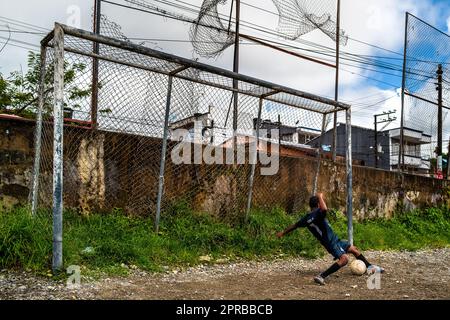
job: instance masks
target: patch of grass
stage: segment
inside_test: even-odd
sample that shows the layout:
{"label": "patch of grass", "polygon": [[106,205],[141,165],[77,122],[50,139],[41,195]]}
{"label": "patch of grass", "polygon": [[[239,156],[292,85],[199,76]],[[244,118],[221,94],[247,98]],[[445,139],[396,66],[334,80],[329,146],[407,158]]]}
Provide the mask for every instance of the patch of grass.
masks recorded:
{"label": "patch of grass", "polygon": [[[361,250],[417,250],[425,248],[436,248],[450,246],[450,209],[445,207],[440,208],[430,208],[423,210],[416,210],[406,214],[397,215],[392,219],[388,220],[384,219],[378,219],[366,221],[362,223],[354,223],[354,242]],[[346,230],[346,220],[341,214],[338,218],[332,220],[332,225],[337,232],[345,238]]]}
{"label": "patch of grass", "polygon": [[[282,254],[286,256],[302,256],[312,258],[323,255],[325,251],[306,229],[299,230],[280,240],[275,237],[276,232],[282,230],[296,221],[300,215],[292,216],[277,208],[270,211],[254,210],[247,221],[224,222],[208,215],[194,212],[185,204],[171,205],[171,210],[163,216],[159,235],[153,231],[153,219],[124,216],[119,209],[108,215],[94,214],[90,216],[81,216],[74,212],[68,211],[64,212],[64,241],[63,250],[65,266],[80,265],[84,274],[102,272],[110,274],[125,275],[128,270],[124,265],[135,266],[150,271],[161,271],[166,267],[180,267],[191,266],[201,263],[199,257],[205,255],[211,256],[212,261],[226,257],[229,261],[241,258],[248,259],[266,259]],[[376,220],[353,224],[355,244],[363,250],[371,249],[382,250],[397,249],[415,250],[426,247],[442,247],[450,245],[450,210],[446,208],[432,208],[395,217],[391,220]],[[12,211],[0,213],[0,268],[21,268],[47,274],[50,267],[52,247],[52,220],[50,215],[41,213],[32,219],[27,209],[17,208]],[[344,215],[330,211],[329,218],[335,230],[341,238],[346,238],[346,223]]]}

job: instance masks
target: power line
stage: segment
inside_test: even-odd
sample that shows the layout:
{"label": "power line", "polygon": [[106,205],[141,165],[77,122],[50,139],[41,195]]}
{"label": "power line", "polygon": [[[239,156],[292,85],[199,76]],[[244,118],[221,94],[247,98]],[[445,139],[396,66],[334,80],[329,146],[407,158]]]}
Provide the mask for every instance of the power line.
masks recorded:
{"label": "power line", "polygon": [[29,31],[15,30],[10,30],[0,29],[0,32],[8,32],[8,31],[12,33],[29,34],[40,35],[44,35],[47,33],[45,32],[33,32]]}
{"label": "power line", "polygon": [[[358,61],[354,59],[346,58],[348,60],[362,64],[369,64],[379,68],[383,68],[392,70],[401,73],[403,68],[402,66],[396,65],[389,65],[385,63],[382,64],[373,62],[366,60],[361,56],[355,54],[343,52],[344,55],[353,55],[351,56],[362,58],[362,61]],[[163,15],[159,12],[166,12],[166,17],[175,19],[180,20],[180,17],[176,17],[175,18],[176,14],[171,14],[167,17],[167,11],[161,9],[157,13],[142,9],[128,6],[122,4],[118,4],[110,1],[102,0],[105,2],[116,5],[125,7],[130,9],[142,11],[152,14]],[[252,29],[267,34],[276,35],[277,37],[282,36],[280,33],[276,33],[271,30],[264,27],[255,24],[242,21],[244,27],[246,23],[258,27],[249,27]],[[174,3],[169,1],[157,0],[152,0],[154,1],[168,5],[174,6],[187,10],[191,12],[196,12],[196,10],[189,8],[183,7]],[[313,44],[314,46],[324,48],[327,50],[321,52],[317,50],[309,50],[318,54],[323,54],[328,51],[330,53],[334,52],[335,49],[320,45],[316,44]],[[383,72],[378,70],[361,67],[374,72],[383,73]],[[193,23],[190,19],[185,18],[181,18],[181,20],[186,22]],[[399,77],[402,75],[389,73],[388,75]],[[192,7],[199,9],[200,7],[191,4],[187,4]],[[188,3],[178,0],[174,0],[184,4]],[[296,47],[296,49],[303,50],[307,50],[309,49],[300,48]],[[300,39],[296,42],[305,42]],[[416,74],[412,72],[411,72],[407,72],[410,74]],[[418,74],[416,75],[423,76],[425,75]],[[263,39],[266,41],[270,41],[271,40]],[[308,43],[308,45],[312,45],[312,43]],[[284,45],[288,47],[290,45]],[[329,53],[328,56],[332,56]],[[210,26],[205,26],[206,27],[212,27]],[[415,79],[418,80],[423,80],[421,79]]]}
{"label": "power line", "polygon": [[11,38],[11,32],[12,31],[8,30],[9,32],[9,36],[8,38],[0,50],[0,54],[1,53],[9,42]]}
{"label": "power line", "polygon": [[[36,49],[23,46],[10,43],[7,43],[7,46],[11,46],[24,49],[30,51],[39,52],[39,50],[36,50]],[[4,44],[7,42],[0,42]]]}
{"label": "power line", "polygon": [[29,42],[19,40],[10,38],[11,37],[7,38],[2,36],[0,36],[0,39],[2,39],[13,42],[18,43],[24,45],[30,46],[38,48],[40,48],[40,46]]}

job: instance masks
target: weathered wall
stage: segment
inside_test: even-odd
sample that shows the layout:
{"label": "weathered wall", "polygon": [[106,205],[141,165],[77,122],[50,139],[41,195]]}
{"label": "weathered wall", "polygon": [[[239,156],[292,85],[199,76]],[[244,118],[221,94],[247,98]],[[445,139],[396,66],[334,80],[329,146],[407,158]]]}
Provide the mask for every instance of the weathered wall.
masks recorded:
{"label": "weathered wall", "polygon": [[33,156],[34,122],[22,121],[8,121],[0,120],[0,206],[7,206],[7,207],[26,202],[28,198],[29,190],[29,184],[31,177]]}
{"label": "weathered wall", "polygon": [[[108,132],[93,132],[86,129],[81,136],[79,130],[66,129],[64,138],[65,146],[65,171],[64,200],[66,206],[79,208],[82,212],[105,211],[119,207],[132,214],[153,214],[155,210],[156,193],[158,180],[160,140]],[[448,201],[448,182],[434,179],[354,166],[353,192],[354,215],[359,219],[378,217],[390,217],[400,207],[410,210],[417,207],[436,206]],[[224,217],[232,207],[244,208],[248,189],[249,166],[237,170],[232,166],[214,165],[214,171],[208,165],[175,165],[168,161],[165,179],[165,204],[181,198],[188,200],[198,210],[207,211]],[[13,205],[26,202],[28,198],[33,161],[34,123],[20,120],[0,119],[0,198],[2,205]],[[259,207],[281,206],[290,212],[305,209],[311,189],[317,164],[312,158],[283,157],[280,161],[280,170],[276,176],[259,176],[257,167],[254,189],[254,204]],[[345,165],[323,161],[319,181],[319,189],[325,192],[331,207],[344,211],[346,198]],[[46,188],[40,197],[50,199],[51,175],[51,161],[41,171],[41,181],[45,181]],[[51,145],[47,145],[42,152],[44,157],[51,160]],[[71,145],[70,152],[66,148]]]}

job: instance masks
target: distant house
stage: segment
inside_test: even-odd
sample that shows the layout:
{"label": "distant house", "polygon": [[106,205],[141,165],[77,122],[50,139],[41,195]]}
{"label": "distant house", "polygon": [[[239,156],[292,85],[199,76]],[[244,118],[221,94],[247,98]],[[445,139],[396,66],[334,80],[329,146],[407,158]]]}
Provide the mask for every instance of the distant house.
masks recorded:
{"label": "distant house", "polygon": [[[373,129],[356,126],[352,126],[352,157],[361,165],[371,167],[375,167],[375,162],[376,150],[378,150],[378,168],[386,170],[398,170],[398,162],[400,134],[400,129],[395,129],[378,132],[378,146],[375,146],[375,132]],[[427,135],[420,131],[404,128],[405,154],[405,170],[416,173],[423,174],[429,174],[430,166],[430,160],[425,158],[422,151],[422,146],[431,143],[431,136]],[[337,127],[337,145],[336,152],[337,156],[345,157],[346,153],[346,124],[339,123]],[[324,134],[322,138],[318,137],[307,144],[319,149],[320,140],[322,142],[322,150],[327,154],[331,149],[333,134],[332,128]]]}
{"label": "distant house", "polygon": [[[352,157],[355,162],[362,166],[375,167],[375,131],[372,129],[356,126],[352,126]],[[383,132],[378,132],[378,168],[390,170],[390,153],[389,149],[390,145],[389,133]],[[338,123],[337,128],[337,140],[336,155],[342,157],[346,157],[346,125],[342,123]],[[331,153],[331,149],[333,137],[333,130],[331,129],[324,134],[322,138],[318,137],[308,143],[310,145],[316,148],[319,148],[320,140],[323,152],[327,153]]]}
{"label": "distant house", "polygon": [[[265,152],[270,153],[274,152],[273,146],[278,147],[278,153],[280,156],[293,157],[317,157],[317,150],[310,146],[281,140],[268,138],[264,137],[260,137],[257,149],[259,153],[260,152]],[[256,138],[255,136],[250,136],[237,134],[236,139],[237,145],[245,145],[247,148],[250,144],[255,142]],[[230,138],[220,145],[225,148],[232,148],[233,144],[233,138]]]}
{"label": "distant house", "polygon": [[191,116],[184,118],[180,120],[174,121],[169,124],[169,131],[172,136],[176,130],[181,129],[187,130],[188,134],[182,139],[185,141],[189,141],[197,143],[212,143],[214,138],[212,130],[215,122],[211,118],[210,111],[206,113],[196,113]]}
{"label": "distant house", "polygon": [[[298,127],[294,127],[283,125],[277,122],[273,122],[269,120],[261,121],[260,130],[265,130],[266,132],[260,132],[259,143],[257,148],[259,152],[273,152],[272,147],[276,145],[278,147],[280,156],[297,157],[317,157],[317,149],[305,143],[320,135],[320,131],[312,129]],[[256,141],[255,132],[257,123],[257,119],[253,119],[253,131],[252,135],[237,134],[236,141],[237,145],[245,145],[247,146]],[[223,142],[222,146],[226,148],[231,148],[233,145],[233,138],[230,138]],[[279,130],[279,135],[273,130]]]}
{"label": "distant house", "polygon": [[[430,174],[431,163],[429,158],[424,157],[423,146],[431,144],[432,136],[424,133],[421,131],[408,128],[404,128],[404,170],[410,172],[422,174]],[[401,128],[389,130],[391,155],[391,161],[390,163],[391,169],[398,169],[400,138]]]}
{"label": "distant house", "polygon": [[[280,140],[287,142],[291,142],[295,144],[306,145],[312,140],[321,135],[321,131],[320,130],[304,127],[294,127],[281,124],[277,122],[273,122],[269,120],[263,120],[261,123],[260,129],[267,130],[269,134],[271,130],[280,130]],[[256,129],[257,120],[256,117],[253,121],[253,129]]]}

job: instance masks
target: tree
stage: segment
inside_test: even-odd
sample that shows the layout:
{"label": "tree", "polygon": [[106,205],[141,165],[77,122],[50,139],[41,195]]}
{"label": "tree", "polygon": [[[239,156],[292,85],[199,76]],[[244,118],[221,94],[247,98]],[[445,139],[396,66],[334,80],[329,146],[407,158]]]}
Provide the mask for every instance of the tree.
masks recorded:
{"label": "tree", "polygon": [[[40,55],[29,51],[28,58],[28,71],[24,74],[19,71],[11,72],[9,76],[5,79],[0,72],[0,112],[7,113],[11,113],[23,116],[34,117],[37,111],[40,73]],[[86,65],[81,63],[69,63],[65,60],[64,67],[64,81],[65,101],[64,106],[72,109],[76,109],[80,107],[80,101],[84,98],[89,97],[92,91],[91,86],[83,88],[81,84],[76,81],[80,77],[78,76],[86,70]],[[44,102],[44,106],[43,110],[44,114],[51,114],[53,106],[52,95],[53,90],[54,72],[53,68],[48,66],[46,72],[45,79]]]}

